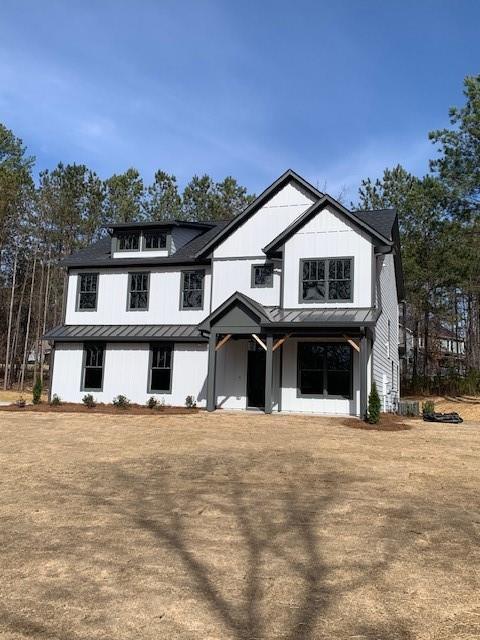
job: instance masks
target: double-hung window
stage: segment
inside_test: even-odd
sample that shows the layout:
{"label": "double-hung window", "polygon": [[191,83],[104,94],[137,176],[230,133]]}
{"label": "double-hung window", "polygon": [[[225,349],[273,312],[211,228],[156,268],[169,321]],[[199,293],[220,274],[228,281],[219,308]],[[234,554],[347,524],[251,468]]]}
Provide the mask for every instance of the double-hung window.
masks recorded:
{"label": "double-hung window", "polygon": [[324,258],[320,259],[304,259],[300,261],[300,302],[307,302],[311,303],[318,302],[352,301],[353,297],[353,258]]}
{"label": "double-hung window", "polygon": [[133,272],[129,274],[128,304],[126,309],[131,310],[148,310],[149,288],[149,272]]}
{"label": "double-hung window", "polygon": [[145,231],[144,234],[144,248],[147,250],[166,249],[167,245],[167,236],[166,232],[162,231]]}
{"label": "double-hung window", "polygon": [[77,301],[77,310],[82,311],[95,311],[97,307],[98,277],[98,273],[81,273],[79,275]]}
{"label": "double-hung window", "polygon": [[172,344],[153,344],[151,347],[150,361],[149,382],[149,392],[158,392],[169,393],[171,389],[172,359]]}
{"label": "double-hung window", "polygon": [[181,295],[180,305],[181,309],[203,309],[204,285],[204,278],[205,274],[204,270],[191,270],[182,272]]}
{"label": "double-hung window", "polygon": [[352,351],[351,346],[341,343],[300,342],[298,346],[298,390],[300,395],[321,397],[352,398]]}
{"label": "double-hung window", "polygon": [[84,345],[84,363],[82,377],[82,390],[89,391],[101,391],[103,382],[104,354],[105,346],[101,343],[88,343]]}
{"label": "double-hung window", "polygon": [[117,243],[117,251],[135,251],[139,250],[139,233],[123,233],[118,236]]}
{"label": "double-hung window", "polygon": [[252,265],[252,275],[251,284],[252,288],[273,288],[273,264],[269,263],[260,265]]}

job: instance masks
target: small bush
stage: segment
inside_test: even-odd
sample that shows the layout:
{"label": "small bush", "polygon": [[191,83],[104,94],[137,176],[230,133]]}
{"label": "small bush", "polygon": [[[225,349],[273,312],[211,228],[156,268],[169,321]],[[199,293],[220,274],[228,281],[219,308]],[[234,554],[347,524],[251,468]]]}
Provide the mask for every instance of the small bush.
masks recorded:
{"label": "small bush", "polygon": [[155,409],[156,408],[158,403],[155,397],[153,396],[151,396],[148,400],[146,404],[148,408],[153,409]]}
{"label": "small bush", "polygon": [[120,394],[114,398],[112,402],[115,407],[122,409],[126,409],[130,407],[131,403],[129,399],[124,395]]}
{"label": "small bush", "polygon": [[185,400],[185,404],[186,408],[195,408],[196,406],[196,402],[193,396],[192,395],[188,395]]}
{"label": "small bush", "polygon": [[21,397],[17,399],[15,403],[17,407],[22,408],[24,408],[26,405],[26,400],[25,400],[22,395]]}
{"label": "small bush", "polygon": [[155,409],[159,411],[163,411],[165,407],[165,399],[162,397],[159,402],[156,403]]}
{"label": "small bush", "polygon": [[42,383],[39,377],[36,377],[35,384],[34,383],[32,396],[33,404],[39,404],[41,400],[41,396],[43,388],[43,387]]}
{"label": "small bush", "polygon": [[381,404],[375,382],[373,382],[371,390],[368,401],[367,421],[371,424],[378,424],[380,417],[380,412]]}
{"label": "small bush", "polygon": [[97,405],[95,399],[92,394],[86,394],[82,399],[83,404],[89,408],[93,408]]}
{"label": "small bush", "polygon": [[430,415],[434,413],[435,411],[435,406],[433,401],[429,400],[422,402],[422,414],[425,415]]}
{"label": "small bush", "polygon": [[53,394],[53,395],[50,401],[50,405],[53,406],[61,406],[62,404],[61,398],[56,394]]}

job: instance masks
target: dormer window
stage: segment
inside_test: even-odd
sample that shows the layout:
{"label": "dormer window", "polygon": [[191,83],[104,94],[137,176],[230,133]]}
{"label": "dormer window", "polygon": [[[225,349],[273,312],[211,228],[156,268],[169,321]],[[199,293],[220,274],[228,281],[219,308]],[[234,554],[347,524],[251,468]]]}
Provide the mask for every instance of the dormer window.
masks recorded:
{"label": "dormer window", "polygon": [[117,251],[139,251],[139,237],[140,237],[138,233],[119,234],[117,241]]}
{"label": "dormer window", "polygon": [[164,231],[145,231],[144,234],[144,246],[145,250],[150,250],[167,249],[167,233]]}

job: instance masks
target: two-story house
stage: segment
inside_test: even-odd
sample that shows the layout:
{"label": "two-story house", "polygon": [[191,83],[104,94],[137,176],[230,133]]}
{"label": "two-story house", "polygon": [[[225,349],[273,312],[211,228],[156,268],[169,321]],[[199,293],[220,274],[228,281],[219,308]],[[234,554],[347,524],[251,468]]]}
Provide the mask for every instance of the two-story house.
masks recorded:
{"label": "two-story house", "polygon": [[190,394],[199,405],[213,411],[217,408],[307,412],[364,416],[371,384],[374,379],[388,409],[399,394],[398,355],[398,301],[404,297],[397,217],[393,210],[352,212],[289,169],[232,221],[218,223],[174,222],[111,225],[108,237],[66,259],[68,274],[64,323],[46,335],[54,346],[51,391],[66,401],[79,402],[86,393],[92,393],[99,402],[110,402],[118,394],[124,394],[136,403],[145,403],[151,395],[172,405],[183,405]]}

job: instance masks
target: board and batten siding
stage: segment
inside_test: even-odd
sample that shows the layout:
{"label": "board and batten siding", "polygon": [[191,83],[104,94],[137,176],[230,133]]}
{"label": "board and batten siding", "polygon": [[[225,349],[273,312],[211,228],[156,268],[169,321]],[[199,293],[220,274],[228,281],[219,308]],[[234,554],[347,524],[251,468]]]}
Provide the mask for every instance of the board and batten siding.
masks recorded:
{"label": "board and batten siding", "polygon": [[281,263],[274,261],[273,287],[252,287],[252,266],[269,263],[264,254],[257,258],[245,259],[213,260],[213,270],[212,310],[217,308],[234,293],[238,291],[246,295],[264,305],[271,306],[278,306],[280,302],[281,270]]}
{"label": "board and batten siding", "polygon": [[[190,268],[168,267],[147,267],[95,269],[71,270],[69,274],[65,324],[179,324],[197,324],[207,316],[210,311],[210,266],[194,267],[205,270],[203,309],[180,310],[181,272]],[[128,273],[145,271],[150,273],[148,311],[127,311],[128,281]],[[76,304],[78,275],[81,271],[98,273],[97,311],[76,311]]]}
{"label": "board and batten siding", "polygon": [[52,392],[58,395],[65,402],[80,402],[86,393],[91,393],[99,403],[111,403],[113,398],[120,394],[125,394],[133,403],[144,404],[153,395],[159,400],[163,398],[166,405],[184,406],[186,397],[191,394],[202,408],[206,403],[206,383],[208,356],[207,344],[175,343],[173,353],[172,384],[171,393],[148,393],[149,359],[149,345],[144,343],[107,343],[104,356],[103,390],[87,392],[81,389],[83,356],[83,343],[56,343],[52,385]]}
{"label": "board and batten siding", "polygon": [[[390,410],[400,394],[399,381],[399,363],[398,344],[399,340],[398,307],[397,293],[393,255],[389,254],[384,256],[379,256],[376,260],[377,282],[376,286],[377,294],[377,304],[382,310],[375,328],[375,338],[373,346],[373,375],[384,410]],[[390,322],[390,342],[389,339],[389,320]],[[392,377],[392,362],[393,364],[393,380]]]}
{"label": "board and batten siding", "polygon": [[[354,227],[341,216],[329,208],[325,208],[321,211],[308,223],[298,231],[285,243],[283,255],[284,255],[283,304],[285,308],[361,307],[372,307],[372,291],[373,287],[372,268],[373,245],[369,236],[359,229]],[[327,258],[331,257],[354,257],[353,276],[353,302],[326,302],[304,303],[299,300],[300,282],[300,260],[307,258]]]}

